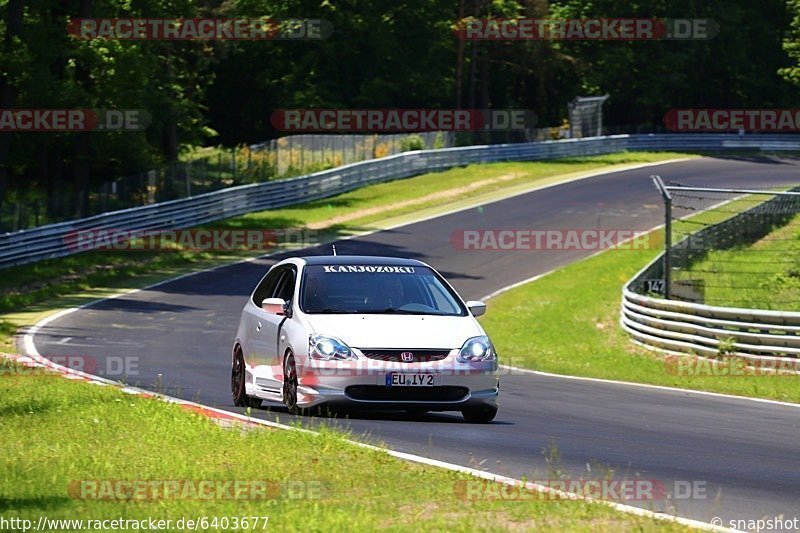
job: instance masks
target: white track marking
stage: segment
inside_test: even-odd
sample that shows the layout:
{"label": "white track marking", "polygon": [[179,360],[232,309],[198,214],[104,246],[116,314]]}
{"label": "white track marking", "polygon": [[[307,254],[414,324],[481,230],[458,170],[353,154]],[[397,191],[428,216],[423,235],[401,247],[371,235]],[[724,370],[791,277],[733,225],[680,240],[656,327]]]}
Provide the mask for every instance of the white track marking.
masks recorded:
{"label": "white track marking", "polygon": [[499,365],[503,368],[513,372],[537,375],[553,378],[601,383],[626,386],[644,388],[672,392],[717,397],[736,400],[751,401],[794,408],[800,408],[800,404],[767,399],[747,397],[728,394],[665,386],[622,381],[598,378],[556,374],[540,371],[504,365]]}

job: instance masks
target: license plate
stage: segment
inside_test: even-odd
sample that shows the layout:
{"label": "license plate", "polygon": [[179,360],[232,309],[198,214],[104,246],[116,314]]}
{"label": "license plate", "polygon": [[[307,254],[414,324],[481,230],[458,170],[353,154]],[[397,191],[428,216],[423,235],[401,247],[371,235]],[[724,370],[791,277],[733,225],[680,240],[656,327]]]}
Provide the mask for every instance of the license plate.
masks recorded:
{"label": "license plate", "polygon": [[386,386],[435,386],[437,383],[436,375],[431,373],[388,373],[386,375],[385,382]]}

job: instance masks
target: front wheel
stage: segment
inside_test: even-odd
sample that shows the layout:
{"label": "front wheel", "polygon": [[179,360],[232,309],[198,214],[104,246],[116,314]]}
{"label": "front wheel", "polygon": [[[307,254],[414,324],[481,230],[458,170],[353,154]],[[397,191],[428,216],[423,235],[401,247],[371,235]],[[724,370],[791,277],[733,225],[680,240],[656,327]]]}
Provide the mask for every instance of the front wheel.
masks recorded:
{"label": "front wheel", "polygon": [[243,356],[240,350],[237,349],[232,366],[231,381],[232,396],[234,405],[241,407],[246,407],[257,408],[261,406],[262,402],[260,399],[251,397],[246,395],[245,380],[245,365]]}
{"label": "front wheel", "polygon": [[467,422],[476,423],[486,423],[490,422],[495,418],[497,411],[497,406],[483,405],[482,406],[466,408],[461,411],[464,418]]}
{"label": "front wheel", "polygon": [[301,409],[297,406],[298,396],[298,380],[295,362],[293,355],[290,351],[284,359],[283,401],[290,413],[295,414],[301,414]]}

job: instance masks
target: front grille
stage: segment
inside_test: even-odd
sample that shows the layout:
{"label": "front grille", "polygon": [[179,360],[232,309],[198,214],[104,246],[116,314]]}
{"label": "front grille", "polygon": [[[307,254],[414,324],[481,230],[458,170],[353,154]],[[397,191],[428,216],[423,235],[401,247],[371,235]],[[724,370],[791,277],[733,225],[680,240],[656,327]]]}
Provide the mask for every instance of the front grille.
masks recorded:
{"label": "front grille", "polygon": [[[411,363],[415,363],[437,361],[443,360],[449,355],[450,351],[446,350],[414,349],[380,349],[362,348],[361,351],[367,358],[390,362]],[[413,355],[413,359],[409,361],[402,361],[401,354],[405,352],[411,352]]]}
{"label": "front grille", "polygon": [[352,399],[368,401],[389,401],[450,402],[462,400],[468,395],[469,391],[467,387],[449,386],[427,387],[390,387],[374,385],[356,385],[345,388],[345,394]]}

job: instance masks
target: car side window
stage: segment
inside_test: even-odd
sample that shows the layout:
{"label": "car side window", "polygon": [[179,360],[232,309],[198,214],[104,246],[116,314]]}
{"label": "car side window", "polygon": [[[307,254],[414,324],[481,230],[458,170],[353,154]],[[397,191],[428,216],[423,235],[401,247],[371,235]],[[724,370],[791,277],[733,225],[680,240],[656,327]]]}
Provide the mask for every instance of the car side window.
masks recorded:
{"label": "car side window", "polygon": [[252,298],[254,303],[260,308],[263,300],[272,296],[275,291],[277,285],[286,269],[278,267],[274,269],[263,279],[254,292]]}
{"label": "car side window", "polygon": [[284,273],[276,287],[275,293],[271,296],[274,297],[281,298],[286,301],[289,301],[293,299],[296,276],[295,269],[291,267],[284,268]]}

